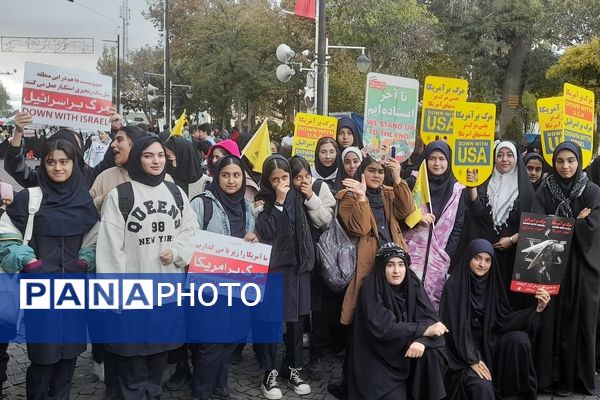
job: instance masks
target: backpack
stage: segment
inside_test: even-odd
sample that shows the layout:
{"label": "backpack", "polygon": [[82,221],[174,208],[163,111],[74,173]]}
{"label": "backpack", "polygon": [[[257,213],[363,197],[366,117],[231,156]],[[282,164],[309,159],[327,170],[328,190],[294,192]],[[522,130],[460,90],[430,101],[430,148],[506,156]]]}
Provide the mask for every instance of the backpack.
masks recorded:
{"label": "backpack", "polygon": [[[118,196],[118,201],[119,209],[125,222],[126,222],[135,202],[133,188],[131,182],[130,181],[117,185]],[[179,189],[175,183],[168,181],[164,181],[164,183],[172,194],[180,211],[183,212],[184,205],[183,198]]]}
{"label": "backpack", "polygon": [[338,212],[338,206],[336,203],[334,218],[332,222],[325,232],[320,237],[316,246],[318,259],[320,263],[322,277],[326,285],[333,291],[338,293],[342,293],[353,277],[356,268],[357,256],[357,245],[356,240],[351,239],[347,234],[337,218]]}
{"label": "backpack", "polygon": [[23,244],[26,246],[31,239],[33,233],[33,229],[34,215],[38,212],[43,198],[43,194],[41,189],[39,186],[37,187],[28,188],[29,193],[28,212],[29,216],[28,217],[25,231],[23,235]]}

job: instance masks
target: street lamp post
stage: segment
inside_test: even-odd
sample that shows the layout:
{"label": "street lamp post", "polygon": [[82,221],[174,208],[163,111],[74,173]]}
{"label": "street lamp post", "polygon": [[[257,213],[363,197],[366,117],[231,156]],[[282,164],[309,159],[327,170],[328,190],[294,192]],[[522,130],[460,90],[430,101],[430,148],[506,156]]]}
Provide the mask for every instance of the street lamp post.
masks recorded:
{"label": "street lamp post", "polygon": [[323,104],[322,111],[323,115],[328,115],[329,81],[328,69],[329,51],[331,49],[340,49],[361,50],[361,55],[357,58],[356,62],[356,66],[359,72],[364,73],[368,72],[370,67],[371,63],[370,59],[366,56],[365,52],[366,48],[362,46],[329,45],[328,37],[325,41],[326,43],[326,50],[327,56],[324,65],[323,77],[324,85],[323,100]]}
{"label": "street lamp post", "polygon": [[103,42],[116,43],[117,48],[116,51],[116,105],[116,109],[118,113],[122,112],[120,108],[120,87],[121,83],[120,64],[120,36],[121,35],[117,34],[117,41],[111,40],[103,40]]}
{"label": "street lamp post", "polygon": [[171,128],[171,87],[170,64],[170,40],[169,36],[170,34],[169,23],[170,25],[169,16],[169,0],[164,0],[164,41],[165,39],[164,48],[164,109],[164,113],[169,132]]}

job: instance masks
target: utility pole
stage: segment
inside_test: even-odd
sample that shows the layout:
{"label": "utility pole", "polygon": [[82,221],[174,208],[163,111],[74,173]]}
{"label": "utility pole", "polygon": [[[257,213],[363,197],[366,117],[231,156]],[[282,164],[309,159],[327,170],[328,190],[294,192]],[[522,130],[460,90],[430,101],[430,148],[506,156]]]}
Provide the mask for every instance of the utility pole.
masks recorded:
{"label": "utility pole", "polygon": [[318,55],[317,92],[317,114],[323,115],[324,109],[324,104],[325,76],[324,76],[327,52],[326,43],[326,21],[325,0],[318,0],[317,10],[318,22],[317,20],[318,28]]}
{"label": "utility pole", "polygon": [[116,43],[116,90],[115,101],[116,109],[117,113],[121,114],[120,103],[120,88],[121,84],[120,61],[120,36],[121,35],[117,34],[117,41],[111,40],[102,40],[103,42]]}
{"label": "utility pole", "polygon": [[122,20],[123,38],[123,62],[126,63],[128,54],[128,26],[129,22],[130,12],[128,5],[128,0],[123,0],[122,10],[121,15]]}
{"label": "utility pole", "polygon": [[169,18],[169,0],[164,0],[164,74],[164,113],[166,122],[164,123],[168,125],[169,132],[171,128],[171,87],[170,80],[171,82],[170,71],[170,31],[169,27],[170,23]]}

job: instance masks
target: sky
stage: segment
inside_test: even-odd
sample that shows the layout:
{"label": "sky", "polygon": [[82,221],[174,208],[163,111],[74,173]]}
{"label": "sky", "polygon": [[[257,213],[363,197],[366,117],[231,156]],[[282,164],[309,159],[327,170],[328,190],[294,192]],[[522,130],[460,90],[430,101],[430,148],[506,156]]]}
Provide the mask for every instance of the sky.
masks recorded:
{"label": "sky", "polygon": [[[0,27],[0,37],[55,37],[94,38],[94,54],[63,54],[0,52],[0,80],[10,96],[10,105],[16,108],[20,107],[24,65],[26,61],[49,64],[96,72],[96,63],[101,54],[104,46],[115,46],[115,44],[102,42],[102,40],[116,40],[117,33],[122,34],[122,21],[120,17],[123,0],[75,0],[71,2],[64,0],[0,0],[3,18]],[[130,12],[129,27],[129,51],[148,45],[158,45],[160,38],[158,30],[140,13],[148,8],[148,4],[159,2],[161,0],[128,0]],[[2,73],[16,70],[16,74],[6,75]]]}

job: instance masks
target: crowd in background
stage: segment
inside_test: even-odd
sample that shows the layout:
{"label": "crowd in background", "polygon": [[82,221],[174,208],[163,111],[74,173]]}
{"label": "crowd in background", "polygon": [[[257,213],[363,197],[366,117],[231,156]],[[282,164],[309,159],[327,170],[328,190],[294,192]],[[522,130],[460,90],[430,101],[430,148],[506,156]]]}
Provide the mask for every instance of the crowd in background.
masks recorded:
{"label": "crowd in background", "polygon": [[[328,352],[345,352],[341,381],[330,383],[328,390],[339,399],[481,399],[508,398],[535,399],[540,391],[565,396],[573,392],[596,393],[597,343],[600,303],[600,245],[600,196],[595,163],[582,172],[582,151],[575,143],[565,142],[555,149],[552,166],[546,164],[536,143],[527,147],[504,140],[495,143],[493,175],[480,186],[464,187],[452,175],[452,151],[446,142],[418,143],[414,153],[403,164],[381,152],[373,156],[363,149],[360,128],[349,118],[340,119],[336,138],[321,138],[316,145],[314,166],[299,156],[290,157],[291,135],[271,144],[273,155],[265,160],[260,175],[240,152],[252,135],[219,131],[215,136],[209,124],[189,127],[184,137],[152,132],[148,126],[124,126],[119,114],[112,115],[112,132],[88,143],[77,132],[62,128],[40,144],[38,169],[27,166],[22,134],[32,118],[21,112],[3,164],[6,170],[23,188],[41,187],[43,197],[28,245],[23,243],[30,192],[23,189],[8,200],[3,220],[15,229],[0,232],[0,266],[7,272],[35,273],[86,272],[165,272],[185,274],[192,255],[194,232],[199,229],[273,246],[269,272],[283,275],[284,358],[276,360],[277,344],[253,344],[263,378],[257,385],[265,399],[283,398],[278,382],[283,377],[298,396],[311,393],[311,383],[323,377],[321,361]],[[191,382],[194,399],[244,398],[228,387],[228,365],[239,361],[243,345],[217,343],[159,344],[149,346],[93,343],[94,371],[105,383],[110,397],[128,399],[160,399],[167,363],[177,363],[176,371],[165,384],[171,390]],[[575,218],[573,241],[560,293],[552,298],[544,288],[529,295],[509,291],[522,211]],[[28,343],[27,397],[31,399],[68,399],[77,356],[85,350],[85,345]],[[323,266],[316,247],[337,222],[355,247],[353,272],[342,291],[334,290],[323,277]],[[150,214],[135,233],[125,228],[131,215],[123,214],[117,187],[135,192],[132,208],[158,198],[176,211],[176,221],[164,214]],[[411,227],[404,220],[416,210],[412,193],[421,163],[426,163],[431,199],[417,224]],[[162,223],[173,241],[141,246],[138,238],[154,236],[151,223]],[[0,362],[0,380],[6,381],[6,362]],[[197,320],[198,329],[210,326],[210,321]],[[85,151],[94,155],[94,162],[84,162]],[[93,342],[94,327],[87,326]],[[309,347],[307,360],[302,345]],[[469,180],[478,180],[471,170]]]}

